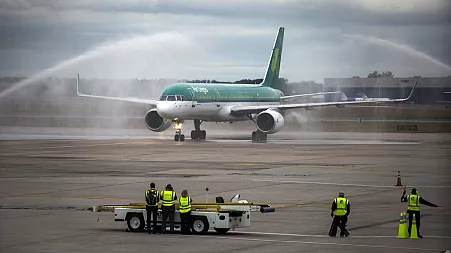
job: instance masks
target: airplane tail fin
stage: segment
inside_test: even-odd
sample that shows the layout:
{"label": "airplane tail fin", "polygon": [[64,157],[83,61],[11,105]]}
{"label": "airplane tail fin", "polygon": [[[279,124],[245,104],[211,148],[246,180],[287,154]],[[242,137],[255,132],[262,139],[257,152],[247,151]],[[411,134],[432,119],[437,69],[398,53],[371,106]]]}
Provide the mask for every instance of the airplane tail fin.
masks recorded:
{"label": "airplane tail fin", "polygon": [[284,27],[280,27],[275,42],[271,55],[266,72],[265,76],[261,84],[263,86],[273,87],[279,77],[280,64],[281,60],[283,42],[284,32]]}

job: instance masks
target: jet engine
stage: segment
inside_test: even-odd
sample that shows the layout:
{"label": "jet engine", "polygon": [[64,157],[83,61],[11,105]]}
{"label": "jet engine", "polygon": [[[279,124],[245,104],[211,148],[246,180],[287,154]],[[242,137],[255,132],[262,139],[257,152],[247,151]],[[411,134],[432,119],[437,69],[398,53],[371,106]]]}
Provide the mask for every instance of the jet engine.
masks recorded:
{"label": "jet engine", "polygon": [[145,116],[145,122],[147,127],[152,131],[156,132],[160,132],[164,131],[170,127],[172,123],[172,121],[164,118],[159,115],[157,111],[157,109],[153,109],[149,111],[148,111]]}
{"label": "jet engine", "polygon": [[283,127],[284,123],[284,117],[279,112],[272,110],[267,110],[258,114],[256,122],[257,122],[257,127],[260,131],[264,133],[271,134],[278,132]]}

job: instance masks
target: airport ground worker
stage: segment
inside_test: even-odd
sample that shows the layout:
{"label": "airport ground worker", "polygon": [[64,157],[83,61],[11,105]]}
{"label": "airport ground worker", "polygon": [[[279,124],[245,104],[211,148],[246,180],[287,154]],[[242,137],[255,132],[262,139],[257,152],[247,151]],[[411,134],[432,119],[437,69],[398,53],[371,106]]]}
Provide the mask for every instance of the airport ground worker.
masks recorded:
{"label": "airport ground worker", "polygon": [[181,222],[181,230],[182,234],[189,234],[191,231],[191,206],[192,200],[187,190],[185,189],[181,192],[181,196],[179,199],[179,207]]}
{"label": "airport ground worker", "polygon": [[171,184],[168,184],[165,189],[165,190],[160,193],[162,204],[162,208],[161,206],[163,216],[162,225],[162,233],[165,234],[166,232],[166,221],[169,216],[170,228],[170,233],[174,233],[174,226],[175,204],[175,200],[177,200],[177,196]]}
{"label": "airport ground worker", "polygon": [[410,193],[409,195],[405,196],[406,192],[404,188],[403,194],[401,198],[401,202],[407,202],[408,206],[407,208],[407,212],[409,215],[409,220],[408,233],[410,238],[412,225],[413,215],[415,215],[416,220],[417,234],[419,238],[423,238],[420,233],[420,204],[428,205],[429,206],[434,207],[438,207],[440,206],[434,204],[427,201],[423,198],[418,195],[418,192],[416,188],[413,188]]}
{"label": "airport ground worker", "polygon": [[349,234],[347,230],[346,229],[346,225],[348,217],[350,213],[350,205],[349,200],[344,197],[344,193],[343,192],[339,192],[339,197],[334,199],[331,209],[332,209],[331,216],[334,217],[333,222],[331,228],[329,232],[329,236],[334,237],[336,236],[337,231],[337,227],[340,227],[341,231],[340,233],[340,237],[346,236],[346,238]]}
{"label": "airport ground worker", "polygon": [[151,217],[152,215],[153,227],[153,233],[156,234],[157,220],[158,207],[158,203],[160,199],[160,192],[155,189],[155,183],[151,182],[153,183],[150,183],[150,190],[146,190],[145,197],[146,202],[147,226],[147,230],[149,235],[151,232],[150,225],[151,227]]}

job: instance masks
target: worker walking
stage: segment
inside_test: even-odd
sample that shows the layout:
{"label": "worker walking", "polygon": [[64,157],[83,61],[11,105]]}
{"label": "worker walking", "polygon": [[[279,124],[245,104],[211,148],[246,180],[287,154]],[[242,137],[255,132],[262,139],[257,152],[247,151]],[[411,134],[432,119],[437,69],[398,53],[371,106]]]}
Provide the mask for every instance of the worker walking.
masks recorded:
{"label": "worker walking", "polygon": [[344,193],[343,192],[339,192],[339,197],[334,199],[331,209],[332,209],[331,216],[334,217],[333,222],[331,228],[329,232],[329,236],[334,237],[336,236],[337,231],[337,227],[340,227],[341,231],[340,233],[340,237],[346,236],[346,237],[350,235],[346,229],[346,225],[350,211],[350,205],[349,200],[344,197]]}
{"label": "worker walking", "polygon": [[153,183],[150,183],[150,190],[146,190],[145,197],[146,202],[147,226],[147,230],[149,235],[151,232],[150,225],[151,227],[151,217],[152,215],[153,227],[153,233],[156,234],[157,220],[158,207],[158,203],[160,199],[160,193],[156,190],[155,189],[155,183],[151,182]]}
{"label": "worker walking", "polygon": [[409,238],[411,234],[413,216],[415,216],[416,221],[417,233],[417,234],[419,238],[423,238],[423,237],[420,233],[420,204],[429,205],[427,206],[435,207],[439,207],[438,205],[431,203],[427,201],[423,198],[418,195],[418,192],[416,188],[413,188],[410,193],[409,195],[405,196],[406,193],[405,189],[401,198],[401,202],[406,202],[408,203],[407,212],[409,215],[409,224],[408,228]]}
{"label": "worker walking", "polygon": [[179,207],[181,222],[181,230],[182,234],[187,234],[191,233],[191,204],[192,200],[189,196],[188,192],[185,188],[181,193],[181,197],[179,199]]}
{"label": "worker walking", "polygon": [[166,232],[166,221],[169,216],[170,228],[170,233],[174,233],[174,226],[175,204],[175,200],[177,200],[177,197],[175,191],[173,191],[173,188],[171,184],[168,184],[165,189],[165,190],[161,192],[162,208],[163,217],[162,224],[162,233],[165,234]]}

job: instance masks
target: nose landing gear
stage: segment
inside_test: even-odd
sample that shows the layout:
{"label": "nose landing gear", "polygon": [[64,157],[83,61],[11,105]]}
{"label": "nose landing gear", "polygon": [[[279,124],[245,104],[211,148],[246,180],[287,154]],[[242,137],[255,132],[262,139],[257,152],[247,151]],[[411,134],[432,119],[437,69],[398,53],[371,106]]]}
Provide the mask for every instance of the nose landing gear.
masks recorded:
{"label": "nose landing gear", "polygon": [[184,141],[185,139],[184,133],[183,135],[182,133],[182,129],[183,121],[175,120],[174,119],[174,124],[175,132],[174,141]]}

